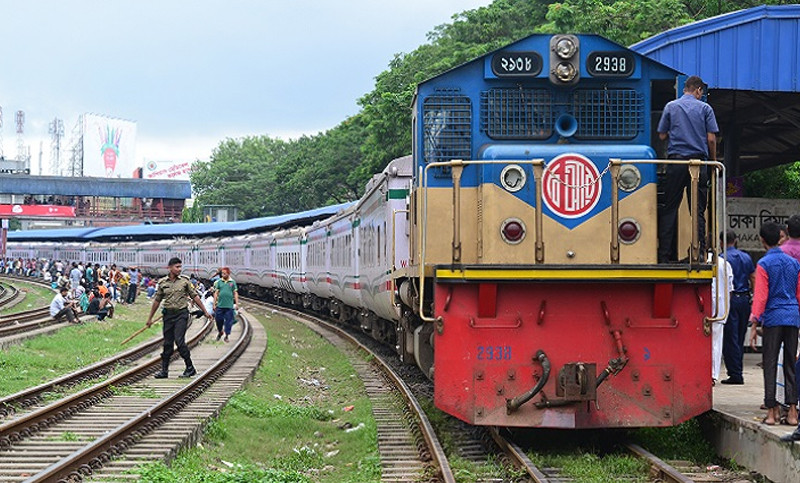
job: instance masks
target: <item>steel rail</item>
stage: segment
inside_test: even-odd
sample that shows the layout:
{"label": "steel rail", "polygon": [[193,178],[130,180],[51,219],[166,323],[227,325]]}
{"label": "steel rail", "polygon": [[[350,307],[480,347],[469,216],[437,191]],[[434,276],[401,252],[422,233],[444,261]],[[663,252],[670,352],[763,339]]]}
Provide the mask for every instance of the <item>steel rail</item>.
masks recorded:
{"label": "steel rail", "polygon": [[640,446],[632,443],[625,445],[629,450],[649,463],[654,476],[660,481],[675,483],[694,483],[694,480],[685,476],[681,472],[646,450]]}
{"label": "steel rail", "polygon": [[45,316],[49,317],[49,307],[39,307],[41,308],[32,309],[11,314],[0,317],[0,326],[3,326],[17,323],[25,321],[35,320]]}
{"label": "steel rail", "polygon": [[20,292],[17,288],[10,284],[0,285],[0,289],[3,289],[0,292],[0,307],[4,307],[8,305],[19,297]]}
{"label": "steel rail", "polygon": [[507,456],[512,460],[512,464],[525,471],[528,476],[532,479],[534,483],[547,483],[551,480],[537,467],[533,463],[519,446],[502,436],[497,427],[491,427],[488,430],[494,441]]}
{"label": "steel rail", "polygon": [[455,478],[446,455],[430,422],[421,406],[412,393],[410,388],[394,370],[382,361],[381,357],[341,328],[312,315],[296,310],[253,299],[245,298],[247,302],[276,310],[320,325],[338,335],[359,348],[372,357],[374,361],[382,371],[398,389],[417,420],[418,425],[428,447],[432,459],[439,469],[441,480],[446,483],[455,483]]}
{"label": "steel rail", "polygon": [[[199,396],[230,368],[247,347],[252,339],[253,331],[250,320],[242,314],[243,334],[225,355],[197,377],[171,396],[160,401],[120,426],[112,432],[94,441],[82,449],[77,451],[57,462],[25,481],[26,483],[49,482],[67,483],[74,481],[82,481],[84,477],[89,476],[112,458],[124,452],[126,448],[133,444],[181,411],[187,405]],[[211,321],[208,321],[207,327],[211,328]]]}
{"label": "steel rail", "polygon": [[[142,365],[131,369],[89,388],[83,390],[13,420],[0,425],[0,448],[4,448],[59,421],[112,395],[111,386],[119,387],[128,385],[144,378],[156,371],[160,367],[161,359],[157,355]],[[195,345],[210,332],[213,326],[213,321],[207,320],[203,328],[191,339],[191,344]]]}
{"label": "steel rail", "polygon": [[[44,394],[49,392],[53,392],[61,388],[73,386],[87,380],[94,379],[113,372],[116,367],[130,363],[141,358],[148,353],[157,349],[163,344],[163,335],[134,347],[126,351],[40,385],[0,398],[0,418],[4,418],[11,414],[15,413],[17,408],[25,408],[40,403]],[[194,336],[188,343],[197,344]]]}

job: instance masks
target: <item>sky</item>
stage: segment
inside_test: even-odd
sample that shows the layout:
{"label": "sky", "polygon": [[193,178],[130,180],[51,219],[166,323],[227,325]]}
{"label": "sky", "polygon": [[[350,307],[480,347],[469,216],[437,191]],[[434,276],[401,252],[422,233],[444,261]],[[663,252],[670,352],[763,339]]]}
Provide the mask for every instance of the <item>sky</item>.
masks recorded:
{"label": "sky", "polygon": [[453,14],[491,4],[491,0],[127,0],[38,0],[30,2],[0,0],[3,27],[0,31],[0,107],[2,111],[2,148],[6,158],[17,158],[16,111],[25,112],[24,143],[30,147],[32,174],[38,174],[40,142],[44,174],[50,174],[51,140],[47,127],[56,118],[63,120],[65,135],[60,144],[64,159],[80,114],[91,113],[137,122],[135,168],[149,161],[181,161],[208,160],[214,148],[224,139],[263,134],[287,140],[326,131],[360,110],[356,100],[373,89],[375,76],[387,69],[395,54],[409,52],[427,41],[425,35],[438,25],[451,22]]}

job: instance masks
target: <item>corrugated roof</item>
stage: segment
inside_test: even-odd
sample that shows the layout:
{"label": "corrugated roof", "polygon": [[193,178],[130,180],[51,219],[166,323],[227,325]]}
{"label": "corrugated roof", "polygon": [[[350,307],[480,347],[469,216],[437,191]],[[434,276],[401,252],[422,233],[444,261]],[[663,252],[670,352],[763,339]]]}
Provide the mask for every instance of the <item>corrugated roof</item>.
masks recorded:
{"label": "corrugated roof", "polygon": [[309,224],[316,220],[331,216],[351,206],[356,202],[350,202],[302,212],[231,222],[195,223],[185,223],[119,226],[114,227],[52,230],[33,230],[8,232],[8,241],[104,241],[149,240],[182,237],[195,237],[232,235],[263,231],[289,226]]}
{"label": "corrugated roof", "polygon": [[800,5],[767,6],[763,5],[710,18],[672,29],[632,45],[631,49],[689,75],[699,75],[713,89],[796,92],[800,90]]}
{"label": "corrugated roof", "polygon": [[37,176],[10,174],[0,174],[0,194],[84,196],[102,196],[126,198],[150,198],[187,199],[191,197],[191,186],[189,181],[181,180],[158,180],[131,178],[108,178]]}

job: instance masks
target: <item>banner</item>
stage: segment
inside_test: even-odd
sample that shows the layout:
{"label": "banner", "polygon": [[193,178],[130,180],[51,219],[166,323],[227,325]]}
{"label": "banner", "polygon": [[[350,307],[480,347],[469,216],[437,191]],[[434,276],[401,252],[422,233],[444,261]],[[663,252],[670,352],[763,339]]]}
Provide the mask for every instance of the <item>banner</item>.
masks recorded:
{"label": "banner", "polygon": [[35,217],[76,217],[75,207],[71,206],[55,205],[22,205],[0,204],[0,216],[12,216]]}
{"label": "banner", "polygon": [[146,161],[142,176],[146,179],[166,179],[189,180],[189,175],[192,163],[190,162],[182,162],[178,163],[170,161],[151,161]]}
{"label": "banner", "polygon": [[83,177],[104,177],[108,178],[129,177],[136,165],[135,160],[136,123],[129,121],[91,114],[83,114]]}

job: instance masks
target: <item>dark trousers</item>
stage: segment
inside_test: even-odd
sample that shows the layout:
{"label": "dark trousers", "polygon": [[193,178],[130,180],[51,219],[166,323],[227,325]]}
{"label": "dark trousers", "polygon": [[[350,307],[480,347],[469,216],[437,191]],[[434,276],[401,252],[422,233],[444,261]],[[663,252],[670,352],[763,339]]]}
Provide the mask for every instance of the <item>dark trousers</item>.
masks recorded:
{"label": "dark trousers", "polygon": [[768,408],[773,408],[778,404],[775,398],[776,386],[777,362],[781,344],[783,344],[783,362],[785,401],[786,405],[793,405],[797,403],[798,395],[795,376],[796,354],[798,343],[798,328],[791,326],[778,326],[774,327],[764,327],[762,336],[763,350],[762,356],[765,391],[764,405]]}
{"label": "dark trousers", "polygon": [[746,331],[750,312],[749,294],[741,294],[731,293],[729,314],[724,329],[722,353],[728,376],[733,379],[738,380],[743,380],[743,345],[744,335]]}
{"label": "dark trousers", "polygon": [[131,304],[133,304],[135,301],[138,289],[137,284],[135,283],[130,283],[126,303]]}
{"label": "dark trousers", "polygon": [[[661,180],[661,187],[664,193],[664,205],[658,212],[658,263],[664,263],[676,260],[690,254],[677,253],[678,213],[685,189],[691,207],[691,178],[687,165],[671,165],[666,165],[666,174]],[[698,184],[698,197],[697,201],[698,213],[697,225],[700,248],[700,256],[704,258],[706,249],[705,216],[708,194],[708,170],[706,166],[701,166]],[[683,159],[670,156],[671,159]]]}
{"label": "dark trousers", "polygon": [[57,313],[55,315],[53,318],[59,322],[63,317],[66,317],[69,323],[77,323],[77,318],[75,312],[71,306],[65,307]]}
{"label": "dark trousers", "polygon": [[216,325],[218,332],[223,332],[223,328],[226,335],[230,335],[232,328],[234,320],[234,308],[224,308],[216,307],[215,317]]}
{"label": "dark trousers", "polygon": [[185,309],[178,311],[163,311],[163,333],[164,339],[162,356],[162,362],[168,363],[174,351],[173,344],[177,346],[179,354],[183,359],[187,367],[192,367],[192,362],[190,356],[190,352],[185,340],[185,336],[188,324],[189,316],[189,311]]}

